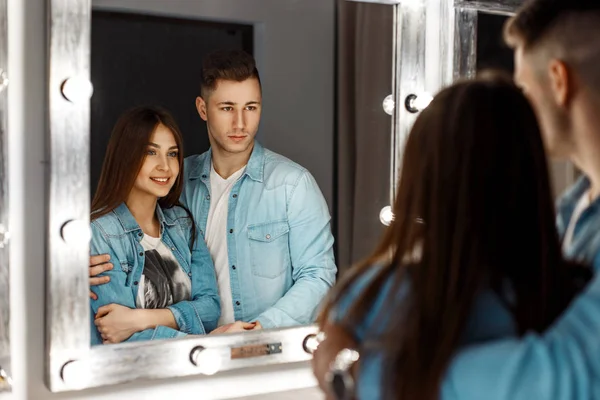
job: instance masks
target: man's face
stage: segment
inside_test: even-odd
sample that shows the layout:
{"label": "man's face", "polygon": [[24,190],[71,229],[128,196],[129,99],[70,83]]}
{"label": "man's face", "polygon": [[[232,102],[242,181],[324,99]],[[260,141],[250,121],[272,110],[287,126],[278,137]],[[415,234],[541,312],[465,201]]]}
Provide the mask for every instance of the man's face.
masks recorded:
{"label": "man's face", "polygon": [[515,49],[515,81],[521,88],[532,104],[539,121],[546,150],[551,158],[564,158],[568,156],[569,134],[565,111],[555,100],[552,90],[549,74],[549,62],[539,55],[529,53],[520,46]]}
{"label": "man's face", "polygon": [[214,150],[219,150],[228,153],[242,153],[248,151],[253,147],[254,139],[258,129],[261,115],[261,90],[259,82],[256,78],[250,78],[241,82],[225,80],[219,80],[215,89],[203,98],[199,96],[196,100],[196,106],[199,114],[203,120],[207,122],[210,143]]}

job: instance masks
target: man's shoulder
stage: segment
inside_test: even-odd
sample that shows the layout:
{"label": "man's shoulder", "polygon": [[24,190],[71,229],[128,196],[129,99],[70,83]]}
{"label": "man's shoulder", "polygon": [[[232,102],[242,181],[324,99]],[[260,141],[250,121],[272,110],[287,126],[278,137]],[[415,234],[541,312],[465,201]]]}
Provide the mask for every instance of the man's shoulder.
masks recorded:
{"label": "man's shoulder", "polygon": [[210,155],[210,151],[207,151],[201,154],[190,155],[184,159],[184,173],[185,177],[194,177],[197,175],[199,175],[206,160]]}
{"label": "man's shoulder", "polygon": [[302,176],[310,174],[306,168],[284,156],[267,149],[265,149],[264,156],[264,174],[265,182],[280,182],[284,180],[286,184],[296,184]]}

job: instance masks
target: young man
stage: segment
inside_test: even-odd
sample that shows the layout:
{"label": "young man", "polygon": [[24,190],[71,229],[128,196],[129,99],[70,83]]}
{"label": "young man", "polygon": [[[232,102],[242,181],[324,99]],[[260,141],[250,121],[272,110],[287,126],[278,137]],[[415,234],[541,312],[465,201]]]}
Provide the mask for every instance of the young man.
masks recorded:
{"label": "young man", "polygon": [[[318,306],[335,280],[336,272],[328,207],[313,177],[306,169],[286,158],[262,147],[255,139],[261,116],[262,93],[259,75],[253,57],[241,50],[211,53],[203,62],[200,96],[196,100],[196,107],[200,116],[207,124],[211,149],[204,154],[191,156],[185,160],[184,188],[181,200],[191,211],[211,253],[217,274],[221,304],[220,326],[212,333],[220,333],[255,329],[285,327],[313,323]],[[105,283],[105,277],[94,277],[112,266],[104,255],[90,259],[90,285]]]}
{"label": "young man", "polygon": [[[557,222],[567,257],[579,259],[591,264],[595,271],[600,271],[600,0],[534,0],[529,2],[507,23],[505,34],[507,41],[515,50],[516,80],[533,104],[542,126],[544,141],[550,156],[569,159],[584,173],[584,177],[560,199]],[[450,366],[441,387],[440,397],[445,400],[581,400],[600,399],[600,276],[596,276],[584,291],[544,335],[530,333],[521,338],[510,338],[470,347],[458,353]],[[353,346],[353,340],[341,329],[331,329],[318,351],[328,355],[321,357],[326,364],[335,358],[341,348]],[[319,374],[321,387],[328,387]]]}
{"label": "young man", "polygon": [[255,322],[255,328],[272,328],[306,324],[314,321],[318,305],[334,282],[336,273],[328,207],[314,179],[306,169],[284,157],[263,148],[255,139],[260,122],[262,99],[261,83],[254,59],[246,53],[238,51],[212,53],[203,61],[201,93],[196,100],[196,107],[201,118],[206,121],[211,149],[202,155],[187,157],[185,165],[185,184],[181,200],[192,212],[200,229],[204,234],[217,271],[222,307],[219,332],[252,327],[241,322]]}
{"label": "young man", "polygon": [[[541,124],[546,148],[551,158],[569,158],[585,175],[559,201],[557,221],[566,256],[585,261],[600,273],[600,0],[534,0],[528,2],[515,17],[509,20],[505,28],[505,39],[515,50],[515,79],[533,104]],[[554,399],[577,400],[600,399],[600,276],[596,276],[587,288],[555,324],[542,336],[530,334],[520,340],[516,338],[470,348],[460,353],[450,367],[442,392],[444,399],[526,399],[547,400]]]}

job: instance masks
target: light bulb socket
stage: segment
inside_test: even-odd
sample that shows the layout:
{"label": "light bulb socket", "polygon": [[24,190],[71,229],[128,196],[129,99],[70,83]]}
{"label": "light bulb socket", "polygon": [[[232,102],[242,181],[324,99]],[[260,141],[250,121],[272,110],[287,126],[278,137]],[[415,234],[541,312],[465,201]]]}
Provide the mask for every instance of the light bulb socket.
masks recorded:
{"label": "light bulb socket", "polygon": [[406,97],[405,102],[405,107],[408,112],[415,114],[419,112],[420,110],[415,106],[415,102],[417,99],[417,95],[413,94],[411,94]]}

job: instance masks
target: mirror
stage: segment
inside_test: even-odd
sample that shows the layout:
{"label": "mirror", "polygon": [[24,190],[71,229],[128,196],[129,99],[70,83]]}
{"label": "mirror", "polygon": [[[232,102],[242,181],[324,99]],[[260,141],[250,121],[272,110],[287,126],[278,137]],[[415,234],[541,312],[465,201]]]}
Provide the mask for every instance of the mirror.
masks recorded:
{"label": "mirror", "polygon": [[[460,4],[465,7],[457,9],[457,17],[458,21],[456,34],[459,38],[460,48],[456,55],[455,63],[458,67],[456,71],[459,77],[472,76],[478,71],[490,68],[503,70],[512,75],[514,71],[513,51],[505,45],[502,35],[504,24],[514,9],[523,3],[519,0],[499,2],[495,1],[483,2],[474,8],[468,1]],[[570,186],[574,183],[578,176],[578,172],[572,163],[564,161],[551,161],[550,165],[554,194],[558,197]]]}
{"label": "mirror", "polygon": [[7,48],[8,44],[7,31],[7,7],[6,0],[0,0],[0,392],[12,390],[10,346],[10,302],[9,257],[9,243],[10,235],[8,221],[9,214],[8,169],[7,129],[8,99],[7,91],[8,83],[8,53]]}
{"label": "mirror", "polygon": [[[396,60],[398,7],[379,4],[342,3],[345,33],[337,58],[345,62],[336,70],[333,23],[336,11],[333,2],[288,0],[266,9],[260,0],[247,1],[243,7],[233,0],[158,2],[50,0],[49,98],[51,179],[48,231],[48,385],[52,391],[73,390],[140,379],[205,374],[255,366],[310,360],[306,339],[316,332],[314,322],[320,304],[331,285],[353,263],[369,254],[382,232],[381,209],[390,204],[398,135],[399,107],[384,110],[384,100],[401,86],[392,67]],[[218,144],[215,113],[235,113],[257,123],[256,141],[220,209],[218,239],[210,243],[214,188],[227,179],[214,149]],[[224,84],[201,91],[202,60],[218,49],[243,50],[254,58],[261,79],[246,78],[232,85],[252,83],[249,98],[238,100],[238,89],[213,105]],[[132,188],[116,207],[106,200],[92,203],[95,199],[118,192],[128,172],[136,191],[167,199],[161,188],[176,180],[179,158],[190,157],[183,176],[183,201],[196,221],[196,243],[186,210],[177,206],[150,212],[149,225],[138,220],[137,206],[128,204]],[[168,117],[150,125],[150,149],[146,138],[139,144],[124,142],[110,151],[109,140],[117,121],[128,109],[142,105],[166,108],[181,129],[182,147],[176,142],[176,130]],[[108,284],[91,287],[99,299],[89,301],[89,254],[110,254],[113,267]],[[123,173],[101,174],[107,154],[118,154],[123,161],[133,153],[162,159],[144,176],[139,162],[124,162]],[[112,315],[134,324],[133,333],[114,344],[97,327],[98,320]],[[127,316],[143,307],[145,311],[167,311],[166,319],[148,324]],[[217,330],[235,321],[259,322],[262,328],[229,333]],[[248,134],[242,123],[229,121],[224,130]],[[95,204],[106,214],[89,217]],[[243,138],[224,136],[235,143],[250,141]],[[204,270],[197,270],[193,260],[201,260]],[[211,143],[214,151],[201,159]],[[260,104],[260,121],[253,115]],[[382,46],[367,46],[374,39]],[[118,371],[106,365],[121,365]]]}

